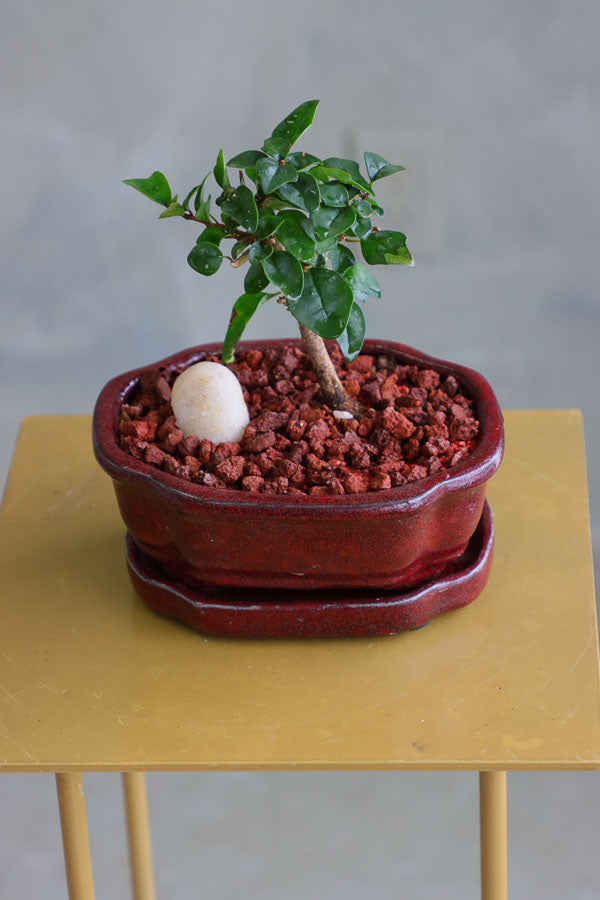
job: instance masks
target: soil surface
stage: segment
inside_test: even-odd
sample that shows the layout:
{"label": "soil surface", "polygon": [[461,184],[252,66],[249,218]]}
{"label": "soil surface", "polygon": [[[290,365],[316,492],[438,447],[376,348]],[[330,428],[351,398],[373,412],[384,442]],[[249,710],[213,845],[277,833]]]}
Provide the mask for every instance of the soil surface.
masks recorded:
{"label": "soil surface", "polygon": [[[453,375],[442,379],[435,370],[397,364],[390,356],[361,355],[348,365],[335,345],[328,348],[347,392],[366,406],[361,418],[341,419],[320,402],[319,387],[306,354],[299,347],[285,346],[272,350],[241,350],[231,367],[242,385],[251,418],[241,442],[214,443],[196,438],[184,438],[175,421],[170,403],[171,385],[178,373],[156,367],[147,371],[121,411],[120,444],[132,456],[169,473],[198,484],[261,493],[327,495],[384,490],[418,480],[451,468],[467,456],[475,445],[479,427],[472,404]],[[217,356],[206,358],[219,363]]]}

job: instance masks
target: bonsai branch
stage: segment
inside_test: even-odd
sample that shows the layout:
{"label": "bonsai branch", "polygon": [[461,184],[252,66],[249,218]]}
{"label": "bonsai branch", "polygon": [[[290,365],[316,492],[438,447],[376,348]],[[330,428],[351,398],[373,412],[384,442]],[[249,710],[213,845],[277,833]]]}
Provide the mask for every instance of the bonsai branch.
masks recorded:
{"label": "bonsai branch", "polygon": [[250,232],[236,230],[229,232],[225,225],[217,221],[212,221],[196,217],[190,212],[186,212],[182,217],[187,220],[196,222],[209,227],[217,227],[228,233],[226,236],[252,243],[256,239],[256,235]]}
{"label": "bonsai branch", "polygon": [[354,415],[360,415],[363,410],[361,404],[347,393],[341,382],[322,338],[313,332],[303,324],[299,324],[300,333],[318,380],[324,401],[332,410],[345,410],[350,412]]}

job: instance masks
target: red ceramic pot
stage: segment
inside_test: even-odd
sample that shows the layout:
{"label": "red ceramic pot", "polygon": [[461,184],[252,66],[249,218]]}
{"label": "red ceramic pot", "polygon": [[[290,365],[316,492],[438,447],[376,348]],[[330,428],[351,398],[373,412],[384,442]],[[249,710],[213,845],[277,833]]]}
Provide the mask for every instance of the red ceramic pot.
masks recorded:
{"label": "red ceramic pot", "polygon": [[[475,371],[427,356],[411,348],[390,341],[365,341],[365,353],[392,355],[400,363],[435,369],[442,375],[454,374],[474,403],[481,431],[474,452],[452,469],[397,488],[361,494],[322,497],[255,494],[192,484],[127,455],[117,442],[120,407],[136,387],[143,368],[113,378],[100,393],[94,413],[93,438],[96,459],[112,478],[122,517],[137,546],[157,563],[169,579],[189,587],[208,584],[241,587],[309,589],[328,588],[405,589],[436,577],[464,551],[480,520],[484,503],[485,483],[501,463],[504,442],[502,416],[490,385]],[[190,365],[212,354],[220,354],[221,344],[205,344],[176,354],[158,363],[168,369]],[[282,340],[254,342],[244,346],[277,347]]]}

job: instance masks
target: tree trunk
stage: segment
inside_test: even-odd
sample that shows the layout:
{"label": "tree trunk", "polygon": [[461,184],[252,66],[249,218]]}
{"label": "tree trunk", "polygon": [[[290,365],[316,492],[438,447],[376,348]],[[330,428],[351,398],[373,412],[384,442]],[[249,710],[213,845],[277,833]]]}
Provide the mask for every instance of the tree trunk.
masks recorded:
{"label": "tree trunk", "polygon": [[341,383],[322,338],[317,335],[304,325],[299,324],[300,332],[308,354],[320,385],[322,396],[326,404],[333,410],[343,410],[348,411],[355,415],[360,415],[363,408],[355,398],[350,397]]}

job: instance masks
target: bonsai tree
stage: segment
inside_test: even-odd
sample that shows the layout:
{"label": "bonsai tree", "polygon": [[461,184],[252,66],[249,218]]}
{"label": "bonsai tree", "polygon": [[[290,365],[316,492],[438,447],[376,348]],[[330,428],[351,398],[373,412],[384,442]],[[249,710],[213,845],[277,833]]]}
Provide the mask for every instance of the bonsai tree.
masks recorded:
{"label": "bonsai tree", "polygon": [[[173,194],[166,177],[158,170],[146,179],[129,179],[124,182],[166,208],[158,218],[180,217],[204,226],[186,260],[201,276],[215,275],[225,258],[236,268],[248,265],[244,279],[244,293],[235,301],[224,341],[222,359],[225,364],[233,362],[235,347],[251,318],[262,305],[272,298],[283,304],[299,324],[300,333],[319,382],[323,399],[332,409],[359,412],[357,401],[348,396],[340,381],[323,340],[335,338],[348,362],[360,353],[365,333],[363,306],[368,297],[381,297],[380,286],[371,271],[356,259],[351,245],[359,245],[366,264],[414,264],[403,233],[373,225],[373,216],[382,216],[384,211],[377,201],[373,186],[379,179],[404,170],[375,153],[365,151],[366,178],[356,161],[336,157],[320,158],[305,151],[291,151],[294,144],[312,123],[319,100],[304,101],[278,124],[259,150],[246,150],[226,161],[220,149],[212,174],[220,190],[213,211],[207,189],[210,172],[181,199]],[[239,170],[239,184],[233,185],[227,169]],[[223,241],[233,241],[228,254],[222,248]]]}

